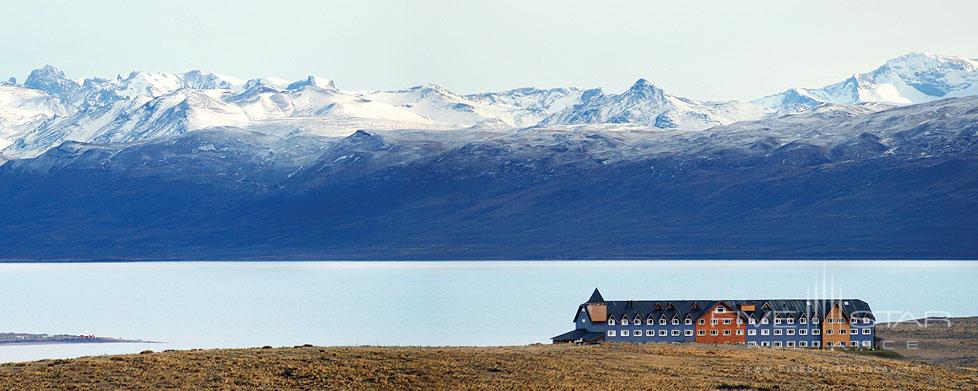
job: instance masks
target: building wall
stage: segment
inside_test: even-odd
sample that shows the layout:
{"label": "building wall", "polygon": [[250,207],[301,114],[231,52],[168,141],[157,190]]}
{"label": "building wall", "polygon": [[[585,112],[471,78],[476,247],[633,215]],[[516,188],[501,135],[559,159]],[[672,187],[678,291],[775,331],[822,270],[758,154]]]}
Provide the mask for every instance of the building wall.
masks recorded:
{"label": "building wall", "polygon": [[738,313],[731,308],[721,303],[717,303],[702,315],[696,322],[696,333],[695,342],[699,343],[716,344],[742,344],[746,342],[746,326]]}
{"label": "building wall", "polygon": [[844,315],[838,304],[835,304],[832,308],[826,315],[822,321],[822,345],[826,348],[831,348],[848,347],[850,339],[850,327],[848,319]]}

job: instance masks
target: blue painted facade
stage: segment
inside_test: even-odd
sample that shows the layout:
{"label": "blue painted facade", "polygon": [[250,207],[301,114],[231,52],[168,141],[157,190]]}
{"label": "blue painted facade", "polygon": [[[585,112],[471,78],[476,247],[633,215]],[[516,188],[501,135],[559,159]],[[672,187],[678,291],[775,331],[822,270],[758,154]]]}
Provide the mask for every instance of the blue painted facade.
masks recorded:
{"label": "blue painted facade", "polygon": [[553,338],[554,342],[617,342],[648,343],[652,342],[687,343],[696,342],[696,325],[704,318],[704,313],[717,303],[722,303],[737,312],[749,346],[784,348],[824,348],[822,329],[823,318],[835,306],[839,307],[850,323],[849,348],[873,348],[875,334],[875,319],[868,304],[857,299],[823,300],[696,300],[666,301],[605,301],[596,288],[589,301],[580,305],[574,318],[575,330]]}

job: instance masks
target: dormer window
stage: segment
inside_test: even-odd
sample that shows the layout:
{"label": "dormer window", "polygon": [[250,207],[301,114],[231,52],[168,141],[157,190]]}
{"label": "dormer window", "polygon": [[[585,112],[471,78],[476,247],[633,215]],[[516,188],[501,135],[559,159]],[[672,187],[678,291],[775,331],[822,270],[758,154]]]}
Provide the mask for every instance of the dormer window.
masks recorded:
{"label": "dormer window", "polygon": [[787,324],[794,324],[794,319],[792,318],[788,318],[787,320]]}
{"label": "dormer window", "polygon": [[864,318],[863,321],[864,324],[868,324],[872,322],[871,321],[869,318]]}
{"label": "dormer window", "polygon": [[723,313],[725,312],[725,308],[721,306],[717,306],[715,310],[716,313]]}
{"label": "dormer window", "polygon": [[814,324],[818,324],[819,323],[819,319],[816,317],[812,319],[812,323]]}
{"label": "dormer window", "polygon": [[640,325],[642,324],[641,319],[637,316],[636,316],[633,321],[633,324],[636,325]]}
{"label": "dormer window", "polygon": [[675,318],[672,320],[672,324],[675,325],[679,325],[680,322],[679,319]]}
{"label": "dormer window", "polygon": [[615,325],[616,323],[614,319],[613,318],[609,318],[608,321],[608,325]]}
{"label": "dormer window", "polygon": [[621,321],[621,324],[624,325],[629,325],[629,320],[627,318],[623,318]]}
{"label": "dormer window", "polygon": [[690,318],[686,318],[684,323],[686,324],[684,325],[692,325],[692,319]]}
{"label": "dormer window", "polygon": [[807,324],[807,319],[803,317],[799,319],[799,323],[802,324]]}
{"label": "dormer window", "polygon": [[782,319],[780,318],[775,318],[775,324],[780,324],[782,323]]}
{"label": "dormer window", "polygon": [[659,324],[662,325],[666,325],[667,323],[666,319],[662,318],[661,320],[660,318]]}
{"label": "dormer window", "polygon": [[762,324],[768,324],[769,322],[768,318],[762,318],[761,321]]}
{"label": "dormer window", "polygon": [[756,324],[756,322],[754,318],[749,318],[748,321],[748,323],[752,325]]}
{"label": "dormer window", "polygon": [[646,319],[646,324],[649,325],[654,325],[655,321],[653,320],[655,319],[650,318]]}

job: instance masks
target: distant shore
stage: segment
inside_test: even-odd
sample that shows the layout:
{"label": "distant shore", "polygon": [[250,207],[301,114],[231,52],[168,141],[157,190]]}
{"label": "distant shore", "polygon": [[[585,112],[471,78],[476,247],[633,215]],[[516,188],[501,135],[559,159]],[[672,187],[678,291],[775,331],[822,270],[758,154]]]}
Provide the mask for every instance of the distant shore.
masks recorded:
{"label": "distant shore", "polygon": [[96,336],[92,335],[46,334],[18,333],[0,333],[0,346],[46,345],[59,344],[74,344],[127,343],[160,343],[135,339],[126,339]]}

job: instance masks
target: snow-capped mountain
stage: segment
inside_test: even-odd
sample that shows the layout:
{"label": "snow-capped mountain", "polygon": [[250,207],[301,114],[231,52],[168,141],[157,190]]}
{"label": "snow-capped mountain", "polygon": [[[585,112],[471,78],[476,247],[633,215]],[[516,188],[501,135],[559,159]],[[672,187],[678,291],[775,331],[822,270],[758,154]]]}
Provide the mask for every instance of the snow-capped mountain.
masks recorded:
{"label": "snow-capped mountain", "polygon": [[978,61],[949,56],[910,54],[889,60],[873,72],[858,74],[838,83],[818,89],[794,89],[748,102],[726,101],[719,102],[701,101],[672,95],[642,78],[621,94],[606,93],[600,89],[556,88],[522,88],[499,92],[458,94],[433,84],[388,91],[362,91],[340,90],[332,80],[313,75],[296,81],[273,78],[257,78],[246,81],[198,70],[181,73],[154,73],[138,71],[112,79],[96,78],[73,80],[52,65],[33,70],[22,85],[12,80],[0,84],[0,153],[11,158],[34,157],[67,141],[90,143],[131,143],[216,127],[232,127],[278,135],[347,136],[358,130],[405,130],[511,129],[533,127],[562,128],[601,127],[621,129],[669,129],[679,131],[697,131],[747,120],[774,118],[819,108],[825,104],[860,105],[860,110],[881,110],[897,105],[926,102],[941,98],[978,95]]}
{"label": "snow-capped mountain", "polygon": [[743,120],[760,118],[768,112],[764,109],[752,104],[732,101],[722,102],[703,102],[671,95],[644,79],[640,79],[626,91],[620,94],[605,94],[600,90],[588,90],[582,96],[581,103],[562,110],[544,119],[539,125],[612,124],[630,124],[655,128],[676,128],[698,130]]}
{"label": "snow-capped mountain", "polygon": [[795,88],[776,94],[757,99],[753,103],[776,112],[787,113],[803,111],[823,103],[852,104],[875,102],[894,104],[911,104],[922,103],[944,98],[978,95],[978,60],[952,56],[912,53],[888,60],[881,66],[873,71],[854,75],[837,83],[820,88]]}
{"label": "snow-capped mountain", "polygon": [[184,73],[158,73],[136,72],[113,80],[94,78],[77,81],[67,78],[63,72],[49,65],[32,72],[23,85],[5,83],[0,93],[0,146],[7,155],[18,157],[35,156],[66,141],[99,143],[132,142],[176,135],[205,128],[231,126],[276,134],[302,133],[315,135],[346,136],[358,129],[411,129],[444,130],[466,128],[512,128],[532,126],[553,112],[579,102],[581,91],[576,89],[520,89],[497,93],[458,95],[432,83],[403,90],[368,92],[338,90],[332,80],[314,76],[293,82],[272,78],[254,79],[244,82],[228,77],[196,70]]}

